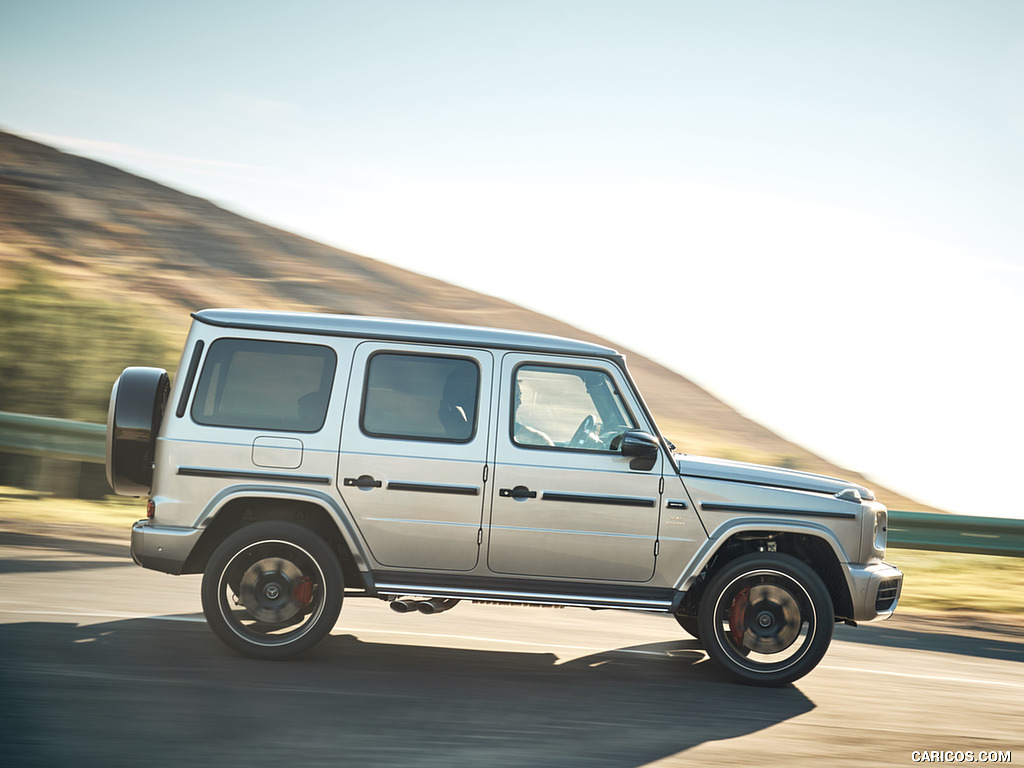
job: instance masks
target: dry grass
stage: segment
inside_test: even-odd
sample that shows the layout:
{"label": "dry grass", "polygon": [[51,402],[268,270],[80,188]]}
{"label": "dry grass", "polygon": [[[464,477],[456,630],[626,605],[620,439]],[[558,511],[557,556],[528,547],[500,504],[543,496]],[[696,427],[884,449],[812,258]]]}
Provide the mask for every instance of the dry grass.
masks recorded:
{"label": "dry grass", "polygon": [[97,535],[122,537],[127,540],[132,523],[145,516],[145,500],[112,496],[100,501],[57,498],[18,488],[0,487],[0,520],[22,525],[31,530],[48,529],[58,533],[62,528],[84,528],[93,529]]}
{"label": "dry grass", "polygon": [[905,572],[905,582],[900,608],[927,612],[972,611],[1018,614],[1024,623],[1024,557],[1005,557],[900,549],[889,549],[885,558]]}

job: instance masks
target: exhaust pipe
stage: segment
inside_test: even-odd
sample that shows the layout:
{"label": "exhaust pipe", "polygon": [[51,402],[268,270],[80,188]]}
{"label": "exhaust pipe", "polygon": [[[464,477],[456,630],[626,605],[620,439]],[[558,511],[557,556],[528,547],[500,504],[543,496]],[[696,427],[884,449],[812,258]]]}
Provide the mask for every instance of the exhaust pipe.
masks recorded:
{"label": "exhaust pipe", "polygon": [[417,605],[420,601],[407,598],[403,598],[394,600],[389,603],[392,610],[399,613],[406,613],[416,611]]}
{"label": "exhaust pipe", "polygon": [[443,612],[449,610],[459,603],[459,599],[429,598],[418,603],[417,607],[420,612],[426,614],[434,614]]}

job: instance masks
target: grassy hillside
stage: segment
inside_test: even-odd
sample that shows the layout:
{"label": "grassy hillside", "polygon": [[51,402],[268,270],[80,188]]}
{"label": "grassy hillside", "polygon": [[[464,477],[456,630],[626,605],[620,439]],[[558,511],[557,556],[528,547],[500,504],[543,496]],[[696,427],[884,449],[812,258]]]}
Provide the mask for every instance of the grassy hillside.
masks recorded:
{"label": "grassy hillside", "polygon": [[[99,163],[0,131],[0,285],[5,307],[35,292],[59,312],[28,305],[3,318],[6,334],[0,354],[0,391],[41,392],[59,372],[91,368],[73,384],[81,389],[57,398],[19,399],[12,410],[60,415],[58,404],[76,400],[73,418],[103,419],[94,413],[120,368],[131,364],[158,364],[172,369],[192,312],[203,307],[228,306],[360,314],[504,327],[573,337],[608,344],[606,340],[510,303],[315,242],[241,217],[207,201]],[[652,361],[621,348],[663,431],[682,451],[785,466],[847,477],[875,487],[881,499],[894,509],[928,509],[831,464],[737,413],[689,380]]]}

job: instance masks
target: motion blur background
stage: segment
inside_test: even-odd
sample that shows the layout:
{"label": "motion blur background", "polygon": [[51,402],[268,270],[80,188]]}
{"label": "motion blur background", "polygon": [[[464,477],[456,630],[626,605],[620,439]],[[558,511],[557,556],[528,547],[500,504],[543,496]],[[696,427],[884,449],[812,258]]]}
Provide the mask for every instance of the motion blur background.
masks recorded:
{"label": "motion blur background", "polygon": [[152,178],[286,230],[521,304],[640,351],[692,379],[752,418],[835,462],[948,512],[1024,517],[1022,502],[1010,491],[1019,472],[1024,415],[1020,394],[1024,292],[1024,4],[1010,0],[830,3],[800,2],[360,2],[178,2],[171,4],[13,0],[0,6],[0,128]]}

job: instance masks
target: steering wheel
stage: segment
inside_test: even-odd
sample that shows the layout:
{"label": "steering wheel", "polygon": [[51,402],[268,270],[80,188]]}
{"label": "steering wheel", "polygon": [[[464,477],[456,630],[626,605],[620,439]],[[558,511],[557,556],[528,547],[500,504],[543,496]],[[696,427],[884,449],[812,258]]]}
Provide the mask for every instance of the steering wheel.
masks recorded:
{"label": "steering wheel", "polygon": [[568,445],[575,446],[583,446],[586,442],[592,431],[596,423],[596,418],[592,415],[587,415],[583,420],[568,443]]}

